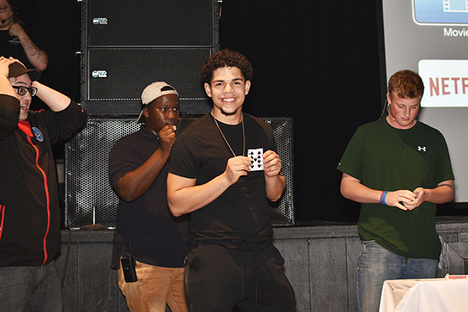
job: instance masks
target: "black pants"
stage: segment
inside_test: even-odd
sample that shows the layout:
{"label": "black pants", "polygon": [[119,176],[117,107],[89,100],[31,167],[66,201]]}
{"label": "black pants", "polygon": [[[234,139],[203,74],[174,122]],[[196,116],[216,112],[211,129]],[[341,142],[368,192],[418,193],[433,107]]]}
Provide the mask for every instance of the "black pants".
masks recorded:
{"label": "black pants", "polygon": [[251,252],[227,249],[217,245],[204,245],[200,245],[189,254],[186,265],[184,285],[190,312],[231,312],[236,305],[241,311],[278,312],[287,312],[294,311],[296,302],[293,289],[282,269],[284,260],[277,249],[272,245],[260,251]]}

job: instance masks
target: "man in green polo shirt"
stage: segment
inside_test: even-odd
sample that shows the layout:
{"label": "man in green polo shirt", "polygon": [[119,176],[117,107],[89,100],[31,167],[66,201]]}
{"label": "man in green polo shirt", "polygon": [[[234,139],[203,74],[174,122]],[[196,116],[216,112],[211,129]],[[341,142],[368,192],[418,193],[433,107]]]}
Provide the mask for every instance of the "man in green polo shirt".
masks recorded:
{"label": "man in green polo shirt", "polygon": [[409,70],[403,70],[394,74],[389,80],[387,98],[388,117],[366,124],[358,128],[348,145],[337,169],[342,171],[341,192],[345,198],[361,203],[358,231],[362,242],[362,248],[357,264],[356,278],[357,290],[357,311],[378,311],[382,286],[385,280],[416,278],[436,278],[441,245],[435,226],[436,205],[451,201],[454,197],[454,178],[447,146],[443,135],[437,130],[416,120],[424,90],[423,82],[418,74]]}

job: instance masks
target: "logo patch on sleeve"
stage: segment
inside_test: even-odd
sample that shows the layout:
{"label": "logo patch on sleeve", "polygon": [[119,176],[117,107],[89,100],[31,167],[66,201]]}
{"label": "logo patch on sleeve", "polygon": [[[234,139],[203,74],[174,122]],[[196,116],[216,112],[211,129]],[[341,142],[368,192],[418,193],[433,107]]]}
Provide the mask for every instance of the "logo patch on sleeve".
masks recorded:
{"label": "logo patch on sleeve", "polygon": [[38,128],[34,127],[32,127],[32,131],[34,134],[36,138],[39,142],[42,142],[44,139],[44,137],[42,133]]}

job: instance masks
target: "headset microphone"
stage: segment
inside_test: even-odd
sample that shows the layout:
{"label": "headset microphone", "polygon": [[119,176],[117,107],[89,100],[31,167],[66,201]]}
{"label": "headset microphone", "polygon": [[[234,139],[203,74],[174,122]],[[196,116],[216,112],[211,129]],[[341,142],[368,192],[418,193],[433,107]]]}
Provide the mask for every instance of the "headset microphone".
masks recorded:
{"label": "headset microphone", "polygon": [[14,16],[14,12],[11,16],[5,19],[3,19],[1,20],[1,24],[4,24],[6,21]]}
{"label": "headset microphone", "polygon": [[388,103],[387,105],[387,109],[389,116],[393,119],[391,120],[395,121],[395,118],[391,115],[390,108],[390,103]]}

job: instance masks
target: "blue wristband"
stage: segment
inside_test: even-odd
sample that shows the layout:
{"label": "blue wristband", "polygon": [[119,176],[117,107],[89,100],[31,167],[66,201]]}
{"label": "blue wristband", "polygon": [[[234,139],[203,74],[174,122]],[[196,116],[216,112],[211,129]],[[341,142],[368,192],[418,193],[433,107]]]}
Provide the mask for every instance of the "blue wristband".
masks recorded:
{"label": "blue wristband", "polygon": [[383,193],[382,191],[380,198],[380,202],[382,205],[386,205],[385,199],[388,192],[389,191],[384,191]]}

